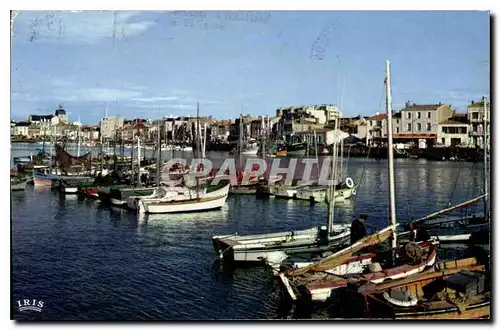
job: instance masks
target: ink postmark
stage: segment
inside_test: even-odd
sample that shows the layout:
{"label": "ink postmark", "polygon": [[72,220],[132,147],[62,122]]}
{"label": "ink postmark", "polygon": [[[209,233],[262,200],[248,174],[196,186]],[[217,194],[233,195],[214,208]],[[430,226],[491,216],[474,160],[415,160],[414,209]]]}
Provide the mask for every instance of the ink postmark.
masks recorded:
{"label": "ink postmark", "polygon": [[271,14],[268,12],[261,12],[251,11],[247,12],[239,11],[174,11],[168,13],[167,20],[169,26],[174,27],[179,27],[200,29],[207,30],[224,30],[232,23],[242,23],[263,24],[267,24],[271,18]]}
{"label": "ink postmark", "polygon": [[325,28],[321,31],[320,35],[316,38],[312,46],[310,58],[312,59],[319,60],[323,60],[325,55],[326,50],[329,44],[331,38],[335,29],[335,27],[332,23]]}

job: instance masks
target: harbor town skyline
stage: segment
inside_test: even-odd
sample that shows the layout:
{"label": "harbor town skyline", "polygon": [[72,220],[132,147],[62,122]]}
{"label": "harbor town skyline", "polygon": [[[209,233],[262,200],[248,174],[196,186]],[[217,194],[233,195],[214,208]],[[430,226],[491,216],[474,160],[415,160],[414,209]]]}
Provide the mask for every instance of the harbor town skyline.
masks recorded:
{"label": "harbor town skyline", "polygon": [[241,113],[272,115],[277,107],[306,104],[337,104],[346,117],[367,116],[383,109],[382,92],[383,68],[378,65],[381,59],[392,58],[393,74],[393,108],[400,108],[409,100],[424,104],[438,101],[453,105],[458,112],[464,112],[469,101],[489,94],[489,22],[487,12],[255,12],[201,12],[197,11],[157,12],[35,12],[23,11],[18,14],[13,25],[11,82],[11,118],[18,121],[26,118],[28,114],[45,114],[52,111],[54,104],[62,103],[75,121],[78,116],[84,124],[95,124],[105,115],[106,103],[108,116],[156,118],[160,115],[195,116],[198,101],[202,115],[212,115],[217,118],[234,119]]}

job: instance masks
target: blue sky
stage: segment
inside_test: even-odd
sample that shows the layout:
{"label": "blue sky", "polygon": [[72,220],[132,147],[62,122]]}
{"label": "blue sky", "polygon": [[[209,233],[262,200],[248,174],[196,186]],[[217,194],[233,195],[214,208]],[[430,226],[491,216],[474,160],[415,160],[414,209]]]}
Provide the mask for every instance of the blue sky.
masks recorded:
{"label": "blue sky", "polygon": [[228,12],[141,12],[119,11],[56,12],[40,11],[19,13],[13,26],[11,61],[11,117],[16,120],[26,119],[29,114],[52,113],[60,103],[68,111],[70,120],[78,120],[78,115],[85,124],[97,123],[104,114],[106,102],[109,116],[157,118],[161,115],[196,115],[196,101],[200,102],[200,115],[212,115],[219,119],[236,117],[240,112],[271,116],[279,106],[329,103],[340,105],[344,116],[368,115],[384,111],[383,84],[386,59],[391,60],[393,108],[400,109],[407,100],[417,103],[449,103],[460,112],[465,111],[467,103],[489,94],[490,56],[489,12],[370,12],[324,11],[252,12],[235,15]]}

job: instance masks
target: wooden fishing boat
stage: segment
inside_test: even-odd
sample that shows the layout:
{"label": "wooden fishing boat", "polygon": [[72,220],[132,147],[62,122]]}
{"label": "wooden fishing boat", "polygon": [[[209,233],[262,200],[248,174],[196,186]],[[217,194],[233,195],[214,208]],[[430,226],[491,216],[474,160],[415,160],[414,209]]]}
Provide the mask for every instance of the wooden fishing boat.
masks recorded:
{"label": "wooden fishing boat", "polygon": [[481,212],[463,215],[445,215],[445,213],[456,210],[460,208],[468,206],[486,197],[488,194],[484,194],[468,201],[444,209],[430,214],[419,219],[408,221],[405,229],[411,229],[410,226],[412,226],[413,230],[424,229],[433,237],[438,239],[443,243],[454,243],[467,241],[471,236],[471,234],[481,231],[489,230],[489,217],[485,217],[484,213]]}
{"label": "wooden fishing boat", "polygon": [[467,258],[465,259],[438,262],[433,268],[422,273],[399,280],[378,284],[373,286],[363,285],[357,288],[357,292],[362,296],[360,300],[364,302],[356,305],[361,307],[359,312],[367,316],[374,315],[378,317],[397,319],[469,319],[488,318],[490,314],[491,291],[489,283],[486,279],[485,267],[477,262],[476,258]]}
{"label": "wooden fishing boat", "polygon": [[14,164],[28,164],[32,162],[33,160],[31,156],[21,156],[17,157],[14,157],[13,160]]}
{"label": "wooden fishing boat", "polygon": [[[240,171],[237,174],[236,183],[232,184],[231,185],[229,192],[234,195],[255,195],[257,191],[258,185],[260,181],[256,171],[249,173],[248,178],[246,183],[243,179],[244,179],[245,173]],[[230,173],[227,170],[226,175]]]}
{"label": "wooden fishing boat", "polygon": [[[310,201],[314,203],[324,202],[328,202],[327,194],[328,186],[316,185],[308,185],[310,186],[301,187],[297,190],[295,194],[295,198],[301,200],[306,200]],[[342,201],[350,198],[356,194],[355,184],[351,178],[347,178],[345,184],[338,185],[335,190],[334,195],[336,201]]]}
{"label": "wooden fishing boat", "polygon": [[296,198],[296,197],[298,190],[304,187],[308,187],[309,185],[310,184],[294,185],[294,186],[282,184],[277,184],[268,188],[271,195],[272,196],[279,198],[292,199]]}
{"label": "wooden fishing boat", "polygon": [[258,185],[257,183],[256,194],[258,196],[264,196],[266,197],[271,196],[271,187],[272,187],[277,184],[281,184],[280,183],[283,178],[284,177],[279,175],[275,177],[270,177],[266,180],[259,180]]}
{"label": "wooden fishing boat", "polygon": [[258,183],[252,183],[254,184],[249,184],[245,185],[241,184],[237,185],[231,185],[230,190],[230,194],[237,195],[255,195],[257,191],[258,185]]}
{"label": "wooden fishing boat", "polygon": [[230,154],[252,155],[257,155],[259,151],[259,146],[257,145],[247,145],[243,147],[241,151],[237,147],[234,149],[230,151]]}
{"label": "wooden fishing boat", "polygon": [[280,232],[268,234],[252,235],[232,235],[214,236],[212,240],[215,251],[225,260],[240,262],[261,262],[277,252],[281,251],[289,255],[298,253],[327,251],[340,248],[348,244],[350,237],[350,225],[334,225],[332,231],[329,236],[327,227],[323,226],[302,230]]}
{"label": "wooden fishing boat", "polygon": [[[327,253],[315,258],[307,258],[297,257],[291,258],[285,253],[270,255],[264,262],[272,268],[276,275],[280,272],[287,276],[296,276],[304,274],[310,270],[321,270],[327,273],[338,275],[343,275],[353,273],[362,273],[371,262],[372,258],[376,256],[374,253],[364,253],[357,256],[354,254],[361,250],[378,245],[387,240],[393,233],[393,226],[390,226],[362,239],[354,244],[334,253],[327,251]],[[328,267],[324,267],[327,263]]]}
{"label": "wooden fishing boat", "polygon": [[[428,267],[432,266],[436,261],[437,253],[433,245],[429,245],[423,259],[412,263],[404,263],[395,267],[382,268],[379,263],[367,273],[348,275],[350,276],[340,276],[331,274],[326,270],[332,270],[346,262],[338,261],[334,266],[326,264],[318,268],[316,264],[312,269],[316,266],[314,272],[297,275],[297,270],[286,275],[283,273],[279,273],[279,277],[292,300],[298,300],[314,302],[325,302],[330,298],[334,290],[345,287],[350,283],[368,282],[373,283],[379,283],[406,277],[423,271]],[[370,264],[375,266],[375,263]]]}
{"label": "wooden fishing boat", "polygon": [[127,185],[121,184],[107,185],[103,185],[89,184],[87,185],[80,185],[78,188],[78,194],[83,197],[92,198],[98,198],[99,200],[109,202],[110,200],[110,191],[113,189],[118,189],[130,187]]}
{"label": "wooden fishing boat", "polygon": [[[160,201],[164,202],[171,201],[189,200],[193,199],[197,197],[197,193],[196,189],[184,186],[179,187],[158,187],[154,189],[152,194],[144,196],[131,196],[126,198],[127,207],[133,210],[137,210],[138,208],[139,201],[144,200],[145,202]],[[205,194],[206,188],[205,188],[198,192],[202,197]]]}
{"label": "wooden fishing boat", "polygon": [[45,173],[34,171],[33,174],[33,181],[35,186],[48,186],[57,187],[62,181],[67,180],[72,180],[77,181],[81,183],[89,182],[93,182],[94,178],[87,176],[68,176],[60,175],[49,173]]}
{"label": "wooden fishing boat", "polygon": [[286,155],[289,156],[305,156],[305,155],[307,151],[307,143],[305,142],[300,142],[296,143],[290,143],[286,145]]}
{"label": "wooden fishing boat", "polygon": [[26,189],[27,181],[27,179],[19,178],[15,177],[17,178],[11,178],[11,187],[10,185],[11,191],[22,191]]}
{"label": "wooden fishing boat", "polygon": [[172,200],[168,201],[146,200],[142,199],[138,201],[138,213],[170,213],[193,212],[198,212],[219,209],[225,204],[229,191],[229,183],[225,187],[213,192],[206,194],[202,197],[184,200]]}
{"label": "wooden fishing boat", "polygon": [[133,196],[146,196],[151,195],[154,191],[156,187],[133,187],[129,186],[124,188],[114,188],[110,189],[109,196],[111,204],[118,206],[125,206],[127,203],[127,198]]}

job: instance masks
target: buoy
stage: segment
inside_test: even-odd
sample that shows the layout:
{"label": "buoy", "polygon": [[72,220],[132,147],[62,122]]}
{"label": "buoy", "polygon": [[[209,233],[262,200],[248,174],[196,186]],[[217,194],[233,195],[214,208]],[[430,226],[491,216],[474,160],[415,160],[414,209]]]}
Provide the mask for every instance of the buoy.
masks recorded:
{"label": "buoy", "polygon": [[347,177],[345,182],[347,187],[349,188],[353,188],[354,186],[354,181],[349,177]]}

